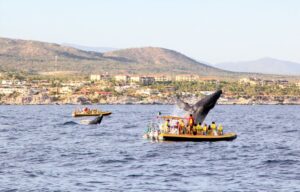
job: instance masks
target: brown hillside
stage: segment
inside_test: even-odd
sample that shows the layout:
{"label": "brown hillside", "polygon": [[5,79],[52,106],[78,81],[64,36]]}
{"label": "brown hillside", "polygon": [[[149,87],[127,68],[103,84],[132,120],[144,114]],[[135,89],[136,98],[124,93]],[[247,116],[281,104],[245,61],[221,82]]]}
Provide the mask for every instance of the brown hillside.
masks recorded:
{"label": "brown hillside", "polygon": [[[195,74],[209,76],[236,76],[238,73],[229,72],[200,63],[178,52],[162,48],[151,47],[126,49],[104,53],[84,51],[69,47],[57,44],[34,41],[21,40],[4,38],[0,38],[0,67],[6,70],[19,70],[43,72],[58,70],[59,71],[79,71],[83,73],[95,73],[108,72],[112,74],[118,73],[141,74],[151,74],[155,73],[168,74]],[[55,56],[58,56],[57,65],[55,65]]]}

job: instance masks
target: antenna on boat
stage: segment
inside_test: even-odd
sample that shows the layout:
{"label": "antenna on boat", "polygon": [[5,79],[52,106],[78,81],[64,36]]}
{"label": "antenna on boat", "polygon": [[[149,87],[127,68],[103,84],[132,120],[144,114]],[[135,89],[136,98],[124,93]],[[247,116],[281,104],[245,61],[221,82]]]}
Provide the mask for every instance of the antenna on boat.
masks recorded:
{"label": "antenna on boat", "polygon": [[[56,77],[57,73],[57,58],[58,58],[56,54],[55,59],[55,77]],[[58,91],[57,80],[56,78],[55,78],[56,92],[55,97],[57,98]]]}

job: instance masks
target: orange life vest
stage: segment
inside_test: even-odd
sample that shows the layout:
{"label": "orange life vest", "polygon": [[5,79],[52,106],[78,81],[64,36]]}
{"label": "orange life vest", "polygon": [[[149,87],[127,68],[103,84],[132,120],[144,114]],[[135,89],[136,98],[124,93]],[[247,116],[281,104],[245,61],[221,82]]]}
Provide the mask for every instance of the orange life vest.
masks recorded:
{"label": "orange life vest", "polygon": [[194,125],[194,121],[193,117],[189,117],[189,126],[193,126]]}

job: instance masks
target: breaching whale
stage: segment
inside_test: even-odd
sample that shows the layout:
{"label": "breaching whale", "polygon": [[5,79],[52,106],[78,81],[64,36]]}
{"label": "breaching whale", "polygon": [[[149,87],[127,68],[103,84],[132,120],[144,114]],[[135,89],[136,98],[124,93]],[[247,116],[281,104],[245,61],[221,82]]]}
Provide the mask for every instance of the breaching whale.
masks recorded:
{"label": "breaching whale", "polygon": [[177,105],[181,108],[186,111],[190,114],[192,114],[197,124],[198,122],[203,123],[204,120],[211,109],[214,108],[215,105],[217,101],[220,97],[222,93],[222,90],[219,90],[207,96],[202,99],[193,105],[191,105],[185,102],[178,98],[177,101]]}

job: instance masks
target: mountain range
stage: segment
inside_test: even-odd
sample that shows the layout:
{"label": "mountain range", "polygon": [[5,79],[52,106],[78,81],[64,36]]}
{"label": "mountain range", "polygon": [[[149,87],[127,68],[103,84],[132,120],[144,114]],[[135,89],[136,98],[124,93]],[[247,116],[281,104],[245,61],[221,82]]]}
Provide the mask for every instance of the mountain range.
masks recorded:
{"label": "mountain range", "polygon": [[[11,70],[35,72],[70,71],[76,71],[84,74],[109,72],[111,74],[194,74],[202,76],[208,76],[232,78],[255,75],[256,76],[267,76],[259,73],[274,74],[300,75],[300,64],[268,58],[265,58],[254,61],[230,63],[222,63],[212,66],[195,60],[173,50],[163,48],[155,47],[132,48],[116,50],[112,48],[105,49],[98,47],[94,48],[71,44],[59,44],[36,41],[5,38],[0,38],[0,69],[5,70]],[[276,77],[285,77],[281,75]]]}
{"label": "mountain range", "polygon": [[238,72],[258,73],[271,74],[292,75],[300,75],[300,63],[292,62],[283,60],[273,59],[275,58],[265,57],[267,58],[262,58],[257,60],[249,61],[235,62],[219,63],[215,65],[217,67],[222,69],[227,70]]}

